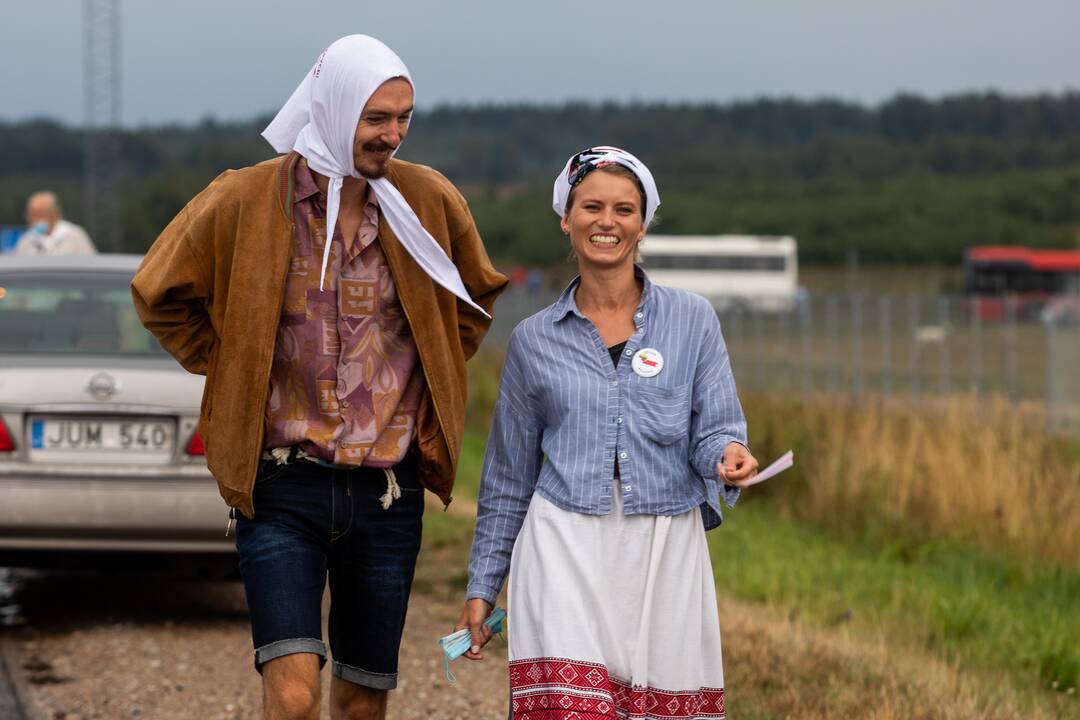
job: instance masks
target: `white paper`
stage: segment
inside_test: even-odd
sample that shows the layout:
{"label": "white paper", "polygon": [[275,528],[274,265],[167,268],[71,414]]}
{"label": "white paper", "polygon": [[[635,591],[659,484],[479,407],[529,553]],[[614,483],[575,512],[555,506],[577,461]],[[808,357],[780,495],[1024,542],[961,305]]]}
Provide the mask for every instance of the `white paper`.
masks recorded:
{"label": "white paper", "polygon": [[766,468],[758,473],[747,481],[742,487],[748,487],[765,481],[783,471],[793,466],[794,462],[793,457],[793,451],[789,450],[783,455]]}

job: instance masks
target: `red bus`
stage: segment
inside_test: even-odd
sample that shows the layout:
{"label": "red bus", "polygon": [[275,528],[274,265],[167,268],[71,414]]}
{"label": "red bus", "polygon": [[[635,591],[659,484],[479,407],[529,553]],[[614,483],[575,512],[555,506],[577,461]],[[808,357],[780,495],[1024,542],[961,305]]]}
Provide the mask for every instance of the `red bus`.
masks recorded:
{"label": "red bus", "polygon": [[1080,250],[1038,250],[1017,246],[978,246],[965,250],[964,269],[964,288],[967,295],[972,296],[974,307],[981,317],[988,320],[1003,320],[1006,315],[1006,300],[1011,297],[1015,303],[1015,313],[1018,318],[1035,319],[1052,298],[1068,295],[1080,295]]}

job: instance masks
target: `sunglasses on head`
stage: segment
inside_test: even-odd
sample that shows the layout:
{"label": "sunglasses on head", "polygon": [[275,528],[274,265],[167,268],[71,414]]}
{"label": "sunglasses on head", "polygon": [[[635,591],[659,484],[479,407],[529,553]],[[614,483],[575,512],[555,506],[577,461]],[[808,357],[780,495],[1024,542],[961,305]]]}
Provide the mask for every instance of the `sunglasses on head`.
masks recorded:
{"label": "sunglasses on head", "polygon": [[618,164],[611,160],[602,159],[611,154],[613,149],[591,149],[581,152],[574,156],[570,162],[567,177],[569,185],[573,187],[580,183],[589,172],[602,167]]}

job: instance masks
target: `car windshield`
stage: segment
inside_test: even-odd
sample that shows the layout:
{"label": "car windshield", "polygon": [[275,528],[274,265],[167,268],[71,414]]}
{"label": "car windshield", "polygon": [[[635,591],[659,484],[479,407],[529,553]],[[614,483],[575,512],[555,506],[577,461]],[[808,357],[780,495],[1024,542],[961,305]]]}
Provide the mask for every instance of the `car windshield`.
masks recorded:
{"label": "car windshield", "polygon": [[73,275],[0,274],[0,354],[74,355],[79,354],[160,357],[166,354],[150,333],[141,326],[132,304],[129,287],[130,275],[121,274]]}

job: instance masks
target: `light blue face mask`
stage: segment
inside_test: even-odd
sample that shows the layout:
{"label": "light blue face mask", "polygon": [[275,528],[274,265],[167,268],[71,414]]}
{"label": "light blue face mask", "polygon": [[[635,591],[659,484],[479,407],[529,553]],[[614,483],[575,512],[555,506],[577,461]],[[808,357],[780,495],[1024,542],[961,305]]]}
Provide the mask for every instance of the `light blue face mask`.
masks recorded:
{"label": "light blue face mask", "polygon": [[28,228],[28,232],[35,233],[44,236],[48,235],[49,230],[49,226],[47,222],[42,221],[33,224]]}
{"label": "light blue face mask", "polygon": [[[443,651],[444,657],[444,669],[448,682],[456,684],[456,679],[449,667],[450,661],[455,660],[471,648],[471,634],[468,629],[464,628],[442,638],[438,642]],[[488,626],[495,635],[503,632],[506,613],[503,608],[496,608],[486,620],[484,624]]]}

